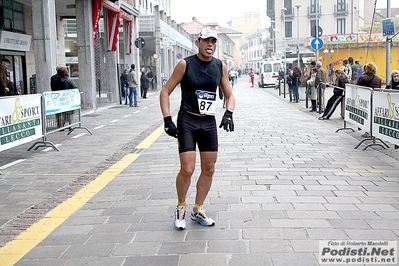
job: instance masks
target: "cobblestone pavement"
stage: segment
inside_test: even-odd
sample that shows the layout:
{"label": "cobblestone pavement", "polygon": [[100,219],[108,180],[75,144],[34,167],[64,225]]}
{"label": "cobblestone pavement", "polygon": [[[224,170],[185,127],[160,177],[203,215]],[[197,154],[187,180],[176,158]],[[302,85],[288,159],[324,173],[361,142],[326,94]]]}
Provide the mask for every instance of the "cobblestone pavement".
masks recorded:
{"label": "cobblestone pavement", "polygon": [[[291,103],[272,88],[250,88],[246,77],[242,77],[234,87],[237,104],[234,114],[235,132],[219,131],[219,156],[213,185],[204,206],[208,215],[215,219],[217,225],[208,229],[187,220],[187,230],[177,231],[173,229],[172,222],[176,201],[175,178],[179,165],[176,141],[162,132],[148,148],[138,145],[154,132],[158,132],[162,124],[157,91],[150,94],[148,100],[141,99],[139,108],[130,108],[124,105],[103,108],[91,113],[84,113],[81,123],[92,131],[93,135],[77,130],[68,135],[64,132],[52,133],[48,138],[61,150],[43,149],[26,151],[32,143],[1,152],[0,175],[0,243],[4,250],[11,242],[18,249],[27,243],[11,239],[30,231],[44,237],[14,265],[191,265],[305,265],[319,265],[319,240],[397,240],[399,235],[399,176],[398,151],[392,148],[385,150],[379,147],[353,149],[361,139],[362,131],[337,130],[344,125],[338,109],[329,121],[319,121],[317,113],[308,112],[304,102]],[[44,235],[45,227],[35,232],[35,225],[45,220],[41,218],[70,199],[85,197],[82,205],[68,215],[69,208],[65,208],[63,222]],[[197,164],[187,202],[192,206],[195,196],[195,182],[199,172]],[[109,176],[103,188],[82,194],[96,180],[101,181]],[[172,94],[172,107],[175,115],[180,99],[177,91]],[[217,109],[217,122],[221,119],[223,113],[221,101]],[[0,248],[0,260],[9,258]],[[49,215],[49,224],[55,219]],[[326,90],[327,99],[332,91]]]}

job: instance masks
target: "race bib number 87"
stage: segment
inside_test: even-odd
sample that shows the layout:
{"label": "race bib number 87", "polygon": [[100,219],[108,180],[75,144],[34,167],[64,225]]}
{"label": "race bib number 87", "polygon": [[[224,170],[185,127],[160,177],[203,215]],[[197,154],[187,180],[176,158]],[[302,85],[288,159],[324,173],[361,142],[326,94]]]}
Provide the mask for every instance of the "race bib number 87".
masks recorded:
{"label": "race bib number 87", "polygon": [[199,90],[197,90],[196,93],[199,108],[200,114],[211,115],[215,116],[216,102],[216,94],[215,92],[211,92]]}

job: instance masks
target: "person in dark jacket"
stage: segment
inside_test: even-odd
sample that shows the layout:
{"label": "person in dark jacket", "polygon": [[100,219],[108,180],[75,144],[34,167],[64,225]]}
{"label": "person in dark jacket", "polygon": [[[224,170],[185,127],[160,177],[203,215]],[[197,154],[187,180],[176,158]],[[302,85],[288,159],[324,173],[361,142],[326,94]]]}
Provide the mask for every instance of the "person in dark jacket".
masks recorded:
{"label": "person in dark jacket", "polygon": [[120,77],[121,91],[122,98],[125,98],[127,96],[129,85],[128,80],[128,76],[129,70],[127,69],[125,69],[123,73],[122,73]]}
{"label": "person in dark jacket", "polygon": [[[75,83],[69,76],[68,70],[67,68],[62,66],[58,68],[57,72],[57,76],[51,81],[52,91],[56,91],[72,89],[78,88],[77,87]],[[72,124],[73,120],[73,111],[68,111],[58,115],[57,123],[59,128],[64,127],[65,125],[65,120],[68,120],[70,126]],[[71,130],[71,127],[69,127],[69,130]]]}
{"label": "person in dark jacket", "polygon": [[[345,85],[349,82],[347,76],[341,69],[337,69],[335,72],[336,79],[335,82],[335,87],[334,88],[332,97],[328,100],[326,107],[323,114],[319,119],[320,120],[325,120],[329,119],[334,112],[336,108],[341,102],[343,98],[345,90]],[[335,88],[338,87],[340,88]],[[338,89],[341,88],[343,89]]]}
{"label": "person in dark jacket", "polygon": [[376,63],[370,62],[364,66],[364,71],[363,75],[361,75],[357,81],[357,85],[373,88],[381,88],[382,84],[382,82],[381,78],[376,75],[377,72],[377,68],[375,64]]}
{"label": "person in dark jacket", "polygon": [[8,96],[13,94],[13,92],[11,86],[9,86],[8,78],[7,69],[10,63],[10,62],[8,59],[4,58],[1,60],[0,69],[0,97],[4,96]]}
{"label": "person in dark jacket", "polygon": [[293,93],[294,97],[293,102],[299,103],[299,90],[300,82],[302,74],[300,68],[297,66],[296,65],[293,69],[292,82],[293,89]]}
{"label": "person in dark jacket", "polygon": [[397,70],[393,70],[391,73],[390,78],[391,76],[389,85],[386,86],[386,89],[390,89],[399,90],[399,71]]}
{"label": "person in dark jacket", "polygon": [[150,84],[150,87],[153,91],[154,89],[154,83],[152,82],[154,82],[153,78],[154,80],[154,75],[151,68],[149,66],[147,69],[147,74],[146,74],[149,80]]}
{"label": "person in dark jacket", "polygon": [[141,79],[140,77],[141,85],[141,95],[143,99],[147,99],[147,92],[150,85],[150,82],[146,74],[145,68],[141,68]]}
{"label": "person in dark jacket", "polygon": [[[370,62],[365,65],[364,66],[363,74],[359,77],[357,81],[357,85],[362,86],[368,87],[373,89],[376,88],[381,88],[382,84],[382,82],[381,78],[376,75],[377,71],[377,68],[375,64],[376,63]],[[371,137],[371,133],[366,131],[362,136],[363,137],[367,138]]]}

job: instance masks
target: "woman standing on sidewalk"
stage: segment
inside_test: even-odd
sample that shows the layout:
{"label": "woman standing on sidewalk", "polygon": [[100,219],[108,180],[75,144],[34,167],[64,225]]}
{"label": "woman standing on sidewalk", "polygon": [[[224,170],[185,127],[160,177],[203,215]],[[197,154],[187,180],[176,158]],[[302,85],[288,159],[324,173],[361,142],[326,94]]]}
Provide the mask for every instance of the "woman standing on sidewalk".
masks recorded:
{"label": "woman standing on sidewalk", "polygon": [[301,71],[298,66],[296,66],[293,68],[292,83],[293,91],[293,95],[294,97],[293,102],[299,103],[299,90],[300,80],[302,75]]}

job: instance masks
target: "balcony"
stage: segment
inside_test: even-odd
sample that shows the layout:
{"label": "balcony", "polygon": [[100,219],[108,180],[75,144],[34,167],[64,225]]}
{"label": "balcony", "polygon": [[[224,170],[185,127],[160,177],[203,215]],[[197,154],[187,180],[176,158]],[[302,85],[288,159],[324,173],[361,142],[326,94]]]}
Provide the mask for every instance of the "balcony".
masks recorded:
{"label": "balcony", "polygon": [[344,5],[346,4],[339,5],[341,4],[335,4],[334,7],[334,16],[347,16],[348,14],[348,4]]}
{"label": "balcony", "polygon": [[[307,12],[308,18],[315,18],[316,16],[316,7],[312,6],[310,6],[307,8]],[[321,6],[319,6],[321,5],[317,6],[317,12],[318,18],[320,18],[322,14],[321,13]]]}

